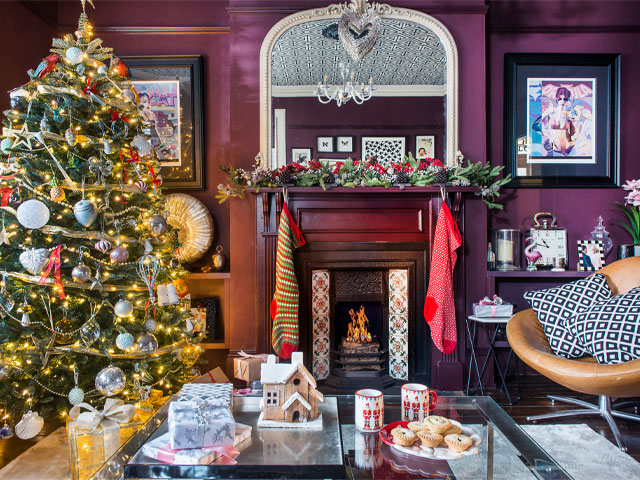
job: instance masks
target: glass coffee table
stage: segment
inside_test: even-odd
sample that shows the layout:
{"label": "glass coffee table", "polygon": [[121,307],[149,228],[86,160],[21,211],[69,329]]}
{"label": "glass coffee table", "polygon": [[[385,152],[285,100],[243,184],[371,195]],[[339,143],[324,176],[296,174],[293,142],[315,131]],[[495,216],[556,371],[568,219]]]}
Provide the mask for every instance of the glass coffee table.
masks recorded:
{"label": "glass coffee table", "polygon": [[[356,430],[354,423],[354,395],[327,396],[320,408],[323,416],[323,430],[260,429],[256,427],[260,397],[235,397],[233,411],[236,421],[253,426],[252,437],[239,445],[240,454],[235,465],[208,465],[182,466],[166,465],[142,455],[140,448],[146,441],[165,432],[168,403],[159,409],[138,432],[132,436],[92,478],[97,479],[128,478],[133,479],[172,478],[386,478],[514,479],[570,479],[571,477],[489,397],[440,396],[437,407],[433,414],[456,420],[476,434],[477,453],[450,460],[427,458],[404,452],[384,443],[377,433],[363,433]],[[399,395],[385,395],[385,425],[401,419],[401,400]]]}

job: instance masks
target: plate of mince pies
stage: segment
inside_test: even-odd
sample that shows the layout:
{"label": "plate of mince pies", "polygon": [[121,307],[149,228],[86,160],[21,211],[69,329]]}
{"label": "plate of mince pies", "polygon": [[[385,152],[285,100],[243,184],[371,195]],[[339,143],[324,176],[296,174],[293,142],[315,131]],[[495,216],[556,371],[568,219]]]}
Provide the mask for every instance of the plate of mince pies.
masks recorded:
{"label": "plate of mince pies", "polygon": [[481,441],[481,436],[471,428],[463,425],[456,421],[445,417],[432,415],[421,421],[408,422],[404,421],[393,422],[385,426],[380,430],[379,434],[383,442],[389,445],[396,450],[408,454],[430,459],[451,460],[478,453],[478,446]]}

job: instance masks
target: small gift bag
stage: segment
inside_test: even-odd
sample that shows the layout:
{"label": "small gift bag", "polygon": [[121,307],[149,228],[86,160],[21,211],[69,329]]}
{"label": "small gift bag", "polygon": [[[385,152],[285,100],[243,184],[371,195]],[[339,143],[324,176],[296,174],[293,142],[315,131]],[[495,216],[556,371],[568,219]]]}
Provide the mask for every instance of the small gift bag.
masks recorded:
{"label": "small gift bag", "polygon": [[172,449],[200,448],[215,445],[233,445],[235,432],[235,421],[228,406],[216,402],[210,403],[201,403],[194,401],[176,401],[169,404],[168,423],[170,445]]}
{"label": "small gift bag", "polygon": [[73,480],[86,480],[97,470],[119,449],[122,444],[142,426],[144,422],[134,421],[137,408],[133,405],[126,405],[121,399],[108,398],[102,412],[87,403],[81,403],[75,406],[70,410],[68,418],[68,433],[71,471]]}

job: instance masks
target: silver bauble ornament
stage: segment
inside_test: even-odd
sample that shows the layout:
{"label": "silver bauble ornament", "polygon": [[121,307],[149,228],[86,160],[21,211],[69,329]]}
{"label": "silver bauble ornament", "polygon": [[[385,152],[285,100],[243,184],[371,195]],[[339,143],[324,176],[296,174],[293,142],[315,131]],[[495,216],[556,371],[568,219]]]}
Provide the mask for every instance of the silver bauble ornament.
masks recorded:
{"label": "silver bauble ornament", "polygon": [[167,230],[167,224],[165,218],[159,215],[152,215],[149,221],[149,224],[151,231],[154,236],[159,236],[164,234]]}
{"label": "silver bauble ornament", "polygon": [[76,405],[83,402],[84,396],[84,391],[79,387],[77,386],[75,387],[69,391],[68,396],[69,401],[72,405]]}
{"label": "silver bauble ornament", "polygon": [[144,324],[144,328],[150,333],[154,333],[156,331],[157,327],[157,322],[153,319],[150,318],[146,320]]}
{"label": "silver bauble ornament", "polygon": [[49,210],[45,204],[39,200],[33,199],[24,202],[18,207],[16,215],[19,223],[28,229],[38,229],[46,225],[49,220],[50,216]]}
{"label": "silver bauble ornament", "polygon": [[49,260],[50,254],[49,250],[44,248],[37,249],[31,248],[32,249],[26,250],[19,255],[19,260],[26,271],[33,275],[37,275],[43,272],[47,265]]}
{"label": "silver bauble ornament", "polygon": [[97,209],[93,203],[85,199],[82,199],[74,205],[74,215],[79,223],[84,226],[87,227],[91,226],[96,220],[98,215]]}
{"label": "silver bauble ornament", "polygon": [[128,249],[121,245],[119,245],[111,250],[110,254],[110,258],[113,263],[123,263],[127,261],[129,254]]}
{"label": "silver bauble ornament", "polygon": [[124,99],[133,103],[135,103],[136,95],[131,89],[125,89],[122,91],[122,95]]}
{"label": "silver bauble ornament", "polygon": [[120,349],[125,351],[130,349],[134,344],[134,337],[129,333],[120,333],[116,338],[116,346]]}
{"label": "silver bauble ornament", "polygon": [[75,65],[81,63],[83,60],[83,51],[76,47],[71,47],[66,50],[65,54],[65,58]]}
{"label": "silver bauble ornament", "polygon": [[125,389],[126,379],[124,372],[120,368],[113,366],[109,366],[100,371],[95,378],[95,387],[101,394],[108,397],[117,395]]}
{"label": "silver bauble ornament", "polygon": [[136,135],[132,141],[131,146],[135,147],[138,151],[140,155],[145,156],[151,152],[152,146],[144,137],[140,135]]}
{"label": "silver bauble ornament", "polygon": [[80,329],[80,337],[84,344],[88,347],[91,345],[100,337],[101,331],[99,324],[93,319],[89,319]]}
{"label": "silver bauble ornament", "polygon": [[112,153],[112,148],[110,140],[105,138],[106,139],[103,139],[104,152],[108,155]]}
{"label": "silver bauble ornament", "polygon": [[133,311],[133,305],[128,300],[124,299],[120,299],[114,306],[114,314],[120,318],[124,318],[130,316]]}
{"label": "silver bauble ornament", "polygon": [[8,137],[3,139],[0,143],[0,149],[4,154],[8,154],[10,151],[13,141]]}
{"label": "silver bauble ornament", "polygon": [[67,142],[70,146],[75,146],[78,140],[76,131],[72,128],[70,127],[66,129],[65,134],[65,138]]}
{"label": "silver bauble ornament", "polygon": [[78,283],[84,283],[88,281],[91,277],[91,269],[86,265],[82,263],[76,265],[72,270],[71,275],[74,281]]}
{"label": "silver bauble ornament", "polygon": [[44,425],[44,419],[35,412],[29,411],[24,414],[22,418],[15,427],[15,432],[18,438],[25,440],[35,437],[42,429]]}
{"label": "silver bauble ornament", "polygon": [[24,105],[23,101],[23,97],[22,97],[18,95],[13,95],[11,96],[10,97],[10,105],[12,109],[20,111],[23,107]]}
{"label": "silver bauble ornament", "polygon": [[112,245],[109,241],[103,238],[95,243],[95,248],[102,253],[105,253],[111,249]]}
{"label": "silver bauble ornament", "polygon": [[155,351],[158,347],[158,342],[155,336],[151,333],[146,333],[141,335],[137,339],[136,344],[136,350],[140,352],[151,353]]}

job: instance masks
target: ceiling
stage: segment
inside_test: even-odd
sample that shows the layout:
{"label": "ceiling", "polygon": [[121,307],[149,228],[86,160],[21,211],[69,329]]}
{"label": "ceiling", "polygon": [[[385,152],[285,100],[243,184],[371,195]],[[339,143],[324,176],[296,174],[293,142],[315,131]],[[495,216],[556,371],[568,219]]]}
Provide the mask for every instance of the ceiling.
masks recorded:
{"label": "ceiling", "polygon": [[285,32],[278,40],[273,52],[272,75],[272,85],[278,87],[306,85],[316,85],[327,73],[330,84],[342,83],[338,67],[339,62],[347,62],[356,73],[356,82],[367,82],[371,75],[376,86],[384,85],[443,86],[446,80],[446,57],[443,45],[433,33],[422,26],[411,22],[389,19],[382,19],[382,32],[374,49],[359,63],[352,60],[345,51],[340,41],[323,36],[322,30],[331,24],[336,23],[336,19],[328,19],[301,24]]}

